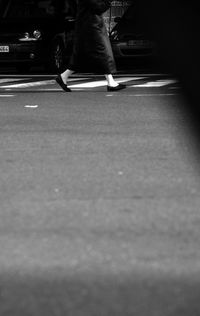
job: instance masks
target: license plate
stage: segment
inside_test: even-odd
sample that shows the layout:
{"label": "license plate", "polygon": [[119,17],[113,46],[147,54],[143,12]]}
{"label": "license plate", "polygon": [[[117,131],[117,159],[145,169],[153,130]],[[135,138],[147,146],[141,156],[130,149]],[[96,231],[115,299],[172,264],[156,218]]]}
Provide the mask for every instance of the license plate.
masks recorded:
{"label": "license plate", "polygon": [[0,46],[0,53],[5,53],[9,52],[9,46]]}

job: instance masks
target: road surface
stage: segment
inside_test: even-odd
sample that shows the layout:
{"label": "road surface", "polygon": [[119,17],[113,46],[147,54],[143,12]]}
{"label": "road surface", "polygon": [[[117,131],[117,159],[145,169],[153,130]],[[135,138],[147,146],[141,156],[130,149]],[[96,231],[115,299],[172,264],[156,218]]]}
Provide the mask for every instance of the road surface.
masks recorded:
{"label": "road surface", "polygon": [[72,93],[63,93],[51,76],[1,76],[0,81],[0,202],[0,316],[6,316],[189,316],[200,316],[199,294],[200,290],[200,232],[199,228],[200,218],[199,173],[198,154],[195,150],[196,144],[189,131],[188,120],[183,110],[185,101],[177,80],[162,74],[126,74],[117,76],[118,82],[127,82],[127,89],[116,93],[108,93],[103,78],[88,76],[71,77]]}

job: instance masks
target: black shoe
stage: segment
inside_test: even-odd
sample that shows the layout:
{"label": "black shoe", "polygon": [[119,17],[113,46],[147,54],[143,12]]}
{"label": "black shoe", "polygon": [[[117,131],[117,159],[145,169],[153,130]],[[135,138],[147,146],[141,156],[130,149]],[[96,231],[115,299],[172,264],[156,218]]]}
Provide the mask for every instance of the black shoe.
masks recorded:
{"label": "black shoe", "polygon": [[67,87],[67,86],[63,81],[61,75],[58,75],[55,80],[56,80],[56,81],[65,92],[71,92],[71,89]]}
{"label": "black shoe", "polygon": [[107,91],[111,91],[109,92],[114,91],[118,91],[126,88],[126,85],[122,84],[117,84],[119,85],[112,87],[114,86],[107,86]]}

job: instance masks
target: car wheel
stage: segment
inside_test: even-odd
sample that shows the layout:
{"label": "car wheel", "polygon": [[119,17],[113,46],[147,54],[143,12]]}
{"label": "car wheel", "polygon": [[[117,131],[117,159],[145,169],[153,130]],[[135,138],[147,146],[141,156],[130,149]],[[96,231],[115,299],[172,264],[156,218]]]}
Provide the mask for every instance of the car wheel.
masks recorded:
{"label": "car wheel", "polygon": [[52,46],[51,51],[50,62],[48,66],[47,64],[47,69],[54,72],[59,72],[63,69],[64,65],[64,46],[61,42],[57,41],[58,42],[54,42]]}

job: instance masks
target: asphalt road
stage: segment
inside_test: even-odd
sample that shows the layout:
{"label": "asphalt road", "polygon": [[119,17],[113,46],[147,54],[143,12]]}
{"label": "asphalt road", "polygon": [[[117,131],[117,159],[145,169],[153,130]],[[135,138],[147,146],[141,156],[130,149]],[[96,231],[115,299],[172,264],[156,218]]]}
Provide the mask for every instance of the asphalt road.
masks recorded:
{"label": "asphalt road", "polygon": [[108,93],[101,78],[72,78],[73,93],[64,94],[51,77],[0,77],[0,84],[0,280],[0,316],[166,316],[200,316],[199,294],[200,290],[200,232],[199,228],[200,218],[199,173],[197,145],[189,128],[188,119],[183,110],[185,101],[176,80],[162,75],[131,75],[118,76],[119,81],[127,82],[127,89],[116,93]]}

